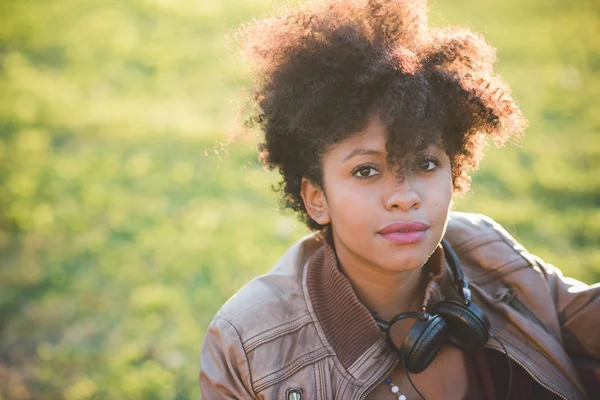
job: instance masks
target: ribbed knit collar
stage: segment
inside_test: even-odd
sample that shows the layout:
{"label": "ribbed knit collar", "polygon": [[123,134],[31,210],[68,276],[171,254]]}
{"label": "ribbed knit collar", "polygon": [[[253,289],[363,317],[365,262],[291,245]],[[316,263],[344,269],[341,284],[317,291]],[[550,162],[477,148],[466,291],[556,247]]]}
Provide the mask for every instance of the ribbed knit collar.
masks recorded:
{"label": "ribbed knit collar", "polygon": [[[328,341],[335,351],[343,367],[348,368],[380,338],[381,333],[369,311],[360,301],[356,295],[350,281],[340,270],[335,250],[325,242],[323,247],[313,254],[307,265],[307,288],[314,311]],[[423,307],[427,309],[441,299],[456,292],[452,287],[447,264],[442,247],[438,246],[423,268],[428,268],[431,277],[426,288]]]}

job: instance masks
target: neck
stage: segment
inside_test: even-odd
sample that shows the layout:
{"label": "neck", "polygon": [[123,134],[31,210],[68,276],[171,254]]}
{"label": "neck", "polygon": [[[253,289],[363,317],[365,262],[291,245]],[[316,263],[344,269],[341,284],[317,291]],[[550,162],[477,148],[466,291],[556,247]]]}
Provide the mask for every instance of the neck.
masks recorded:
{"label": "neck", "polygon": [[342,272],[347,276],[358,298],[370,311],[375,312],[383,319],[388,320],[400,313],[410,311],[421,312],[426,286],[430,279],[424,267],[406,271],[388,271],[355,259],[343,250],[336,252]]}

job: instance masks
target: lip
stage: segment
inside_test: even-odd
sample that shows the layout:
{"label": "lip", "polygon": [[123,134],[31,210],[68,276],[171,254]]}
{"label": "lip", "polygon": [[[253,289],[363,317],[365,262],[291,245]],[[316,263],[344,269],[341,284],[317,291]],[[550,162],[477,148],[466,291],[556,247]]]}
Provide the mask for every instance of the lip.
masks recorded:
{"label": "lip", "polygon": [[429,227],[427,224],[416,221],[411,221],[409,222],[398,222],[388,225],[379,231],[378,234],[388,241],[395,244],[410,244],[419,242],[423,239]]}

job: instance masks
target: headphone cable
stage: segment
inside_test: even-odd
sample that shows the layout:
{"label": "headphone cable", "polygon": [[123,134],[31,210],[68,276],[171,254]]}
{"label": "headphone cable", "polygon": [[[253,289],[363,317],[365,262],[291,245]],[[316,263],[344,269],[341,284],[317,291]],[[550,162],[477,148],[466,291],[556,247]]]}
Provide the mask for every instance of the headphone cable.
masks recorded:
{"label": "headphone cable", "polygon": [[422,400],[426,400],[426,399],[422,393],[418,390],[410,377],[409,373],[404,364],[404,360],[402,360],[403,368],[408,379],[410,383],[413,388],[421,398]]}

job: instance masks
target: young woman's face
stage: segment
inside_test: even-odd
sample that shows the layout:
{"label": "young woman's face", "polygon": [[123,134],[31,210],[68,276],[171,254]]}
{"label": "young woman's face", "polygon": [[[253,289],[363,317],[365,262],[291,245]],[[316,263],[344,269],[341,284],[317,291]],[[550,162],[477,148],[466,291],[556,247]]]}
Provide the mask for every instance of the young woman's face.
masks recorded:
{"label": "young woman's face", "polygon": [[331,222],[334,244],[340,261],[355,263],[389,271],[406,271],[421,267],[439,244],[445,230],[452,197],[452,179],[450,159],[441,147],[432,145],[414,159],[401,175],[396,168],[389,166],[386,160],[386,128],[374,117],[364,130],[334,146],[323,157],[323,180],[324,192],[314,198],[323,202],[317,222],[323,223]]}

